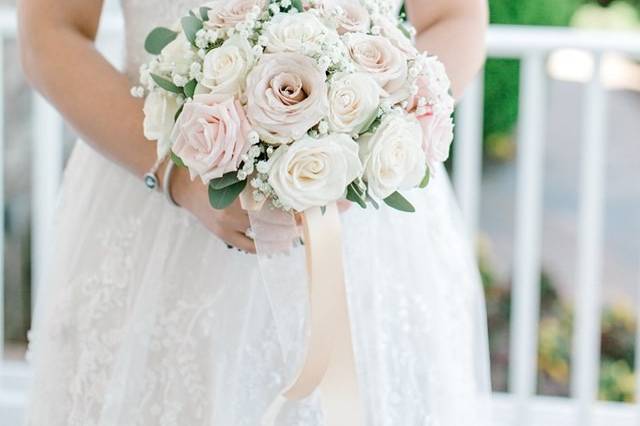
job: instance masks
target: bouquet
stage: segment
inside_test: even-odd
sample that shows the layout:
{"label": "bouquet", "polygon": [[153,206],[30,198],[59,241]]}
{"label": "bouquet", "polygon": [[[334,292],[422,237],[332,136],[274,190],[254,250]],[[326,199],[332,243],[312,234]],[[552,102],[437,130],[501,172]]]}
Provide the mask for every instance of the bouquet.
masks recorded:
{"label": "bouquet", "polygon": [[435,165],[447,159],[453,136],[452,114],[454,103],[449,91],[450,84],[442,64],[433,55],[417,52],[412,39],[415,31],[392,12],[394,2],[375,0],[215,0],[189,12],[172,26],[156,28],[146,38],[145,48],[154,58],[140,68],[140,85],[131,90],[135,96],[144,97],[144,131],[146,138],[157,142],[158,158],[170,157],[178,165],[186,167],[192,179],[200,178],[208,187],[211,205],[218,210],[229,206],[243,191],[259,203],[267,201],[280,210],[302,212],[314,207],[322,208],[344,197],[364,208],[384,203],[403,212],[415,211],[401,191],[426,187]]}

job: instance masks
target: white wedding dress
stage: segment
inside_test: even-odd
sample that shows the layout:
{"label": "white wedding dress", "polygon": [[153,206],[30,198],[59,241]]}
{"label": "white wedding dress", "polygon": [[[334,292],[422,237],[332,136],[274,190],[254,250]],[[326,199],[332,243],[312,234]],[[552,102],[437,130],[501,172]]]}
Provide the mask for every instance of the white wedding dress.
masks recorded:
{"label": "white wedding dress", "polygon": [[[57,240],[49,281],[39,296],[40,304],[33,331],[30,355],[35,375],[28,412],[29,426],[258,426],[266,409],[285,384],[284,364],[274,319],[255,257],[230,250],[184,211],[169,205],[161,195],[147,191],[142,182],[79,141],[67,167],[55,224]],[[358,373],[366,408],[367,426],[488,426],[489,386],[486,324],[482,292],[474,260],[444,169],[439,169],[428,189],[406,193],[418,211],[410,215],[383,207],[378,211],[353,208],[343,215],[345,267]],[[143,39],[152,26],[171,24],[188,7],[202,3],[197,0],[122,0],[127,32],[127,70],[133,84],[143,56]],[[288,404],[277,421],[280,426],[322,426],[317,394],[302,402]]]}

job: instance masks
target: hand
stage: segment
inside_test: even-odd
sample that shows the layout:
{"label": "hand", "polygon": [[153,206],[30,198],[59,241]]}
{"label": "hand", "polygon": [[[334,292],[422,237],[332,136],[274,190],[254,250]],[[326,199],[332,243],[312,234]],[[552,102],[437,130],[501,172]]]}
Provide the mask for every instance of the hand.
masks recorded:
{"label": "hand", "polygon": [[244,233],[251,227],[248,213],[241,208],[239,200],[235,201],[231,206],[223,210],[217,210],[212,208],[209,203],[207,187],[199,180],[191,181],[187,170],[183,168],[175,168],[172,176],[171,189],[173,197],[178,204],[187,210],[193,215],[208,229],[227,244],[249,253],[257,253],[254,241],[248,238]]}

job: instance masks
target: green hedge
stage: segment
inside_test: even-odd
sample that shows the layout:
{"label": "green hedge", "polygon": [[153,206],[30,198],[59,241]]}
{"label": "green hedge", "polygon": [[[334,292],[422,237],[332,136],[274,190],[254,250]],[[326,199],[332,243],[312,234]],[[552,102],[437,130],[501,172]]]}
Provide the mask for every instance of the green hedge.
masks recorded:
{"label": "green hedge", "polygon": [[[519,61],[489,59],[486,64],[485,85],[485,94],[484,129],[485,142],[492,148],[495,138],[508,137],[512,133],[517,120],[519,87]],[[566,26],[577,8],[585,2],[583,0],[490,0],[490,21],[494,24]]]}

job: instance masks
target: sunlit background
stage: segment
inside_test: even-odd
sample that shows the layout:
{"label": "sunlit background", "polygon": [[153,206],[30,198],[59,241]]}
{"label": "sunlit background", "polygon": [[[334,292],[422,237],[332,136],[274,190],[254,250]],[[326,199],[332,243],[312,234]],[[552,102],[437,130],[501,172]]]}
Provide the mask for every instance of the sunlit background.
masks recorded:
{"label": "sunlit background", "polygon": [[[640,410],[636,396],[640,374],[633,369],[640,354],[636,328],[640,279],[640,0],[490,0],[492,28],[488,37],[489,58],[483,76],[470,88],[458,112],[456,148],[449,165],[470,233],[475,240],[486,294],[489,319],[493,383],[498,403],[499,425],[603,424],[608,426],[640,424]],[[55,130],[61,126],[46,105],[32,97],[20,71],[15,37],[14,0],[0,0],[0,33],[4,34],[0,52],[3,61],[0,91],[3,95],[2,164],[4,187],[4,286],[0,306],[5,363],[0,363],[0,425],[16,425],[24,402],[24,385],[30,372],[23,361],[30,322],[34,284],[47,285],[39,263],[47,244],[46,231],[60,175],[58,166],[73,146],[73,133],[65,128],[60,138]],[[121,36],[118,4],[107,1],[109,31],[102,35],[103,50],[118,61]]]}

